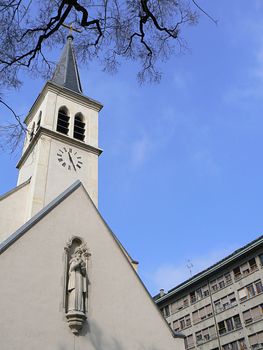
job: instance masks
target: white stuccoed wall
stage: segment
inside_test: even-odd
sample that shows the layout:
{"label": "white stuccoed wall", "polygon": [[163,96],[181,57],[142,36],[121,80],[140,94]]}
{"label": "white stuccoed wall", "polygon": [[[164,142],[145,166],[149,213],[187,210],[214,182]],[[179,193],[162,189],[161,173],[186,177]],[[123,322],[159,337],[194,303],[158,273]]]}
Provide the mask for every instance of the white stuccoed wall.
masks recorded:
{"label": "white stuccoed wall", "polygon": [[4,197],[0,197],[0,243],[6,239],[11,234],[24,224],[26,220],[29,194],[30,184],[28,183],[21,187],[22,188],[15,189]]}
{"label": "white stuccoed wall", "polygon": [[[41,131],[40,137],[35,137],[30,144],[28,135],[22,152],[28,155],[24,161],[19,163],[19,167],[18,186],[31,177],[32,179],[30,186],[29,197],[29,204],[27,212],[27,220],[40,210],[75,181],[80,180],[84,185],[96,206],[98,205],[98,157],[100,153],[98,149],[98,113],[102,106],[98,103],[68,90],[57,86],[48,82],[32,107],[26,120],[29,130],[32,129],[33,124],[37,125],[40,112],[42,112],[41,127],[54,132],[51,136]],[[57,159],[58,150],[63,147],[75,149],[82,158],[83,163],[82,168],[76,171],[63,168]],[[69,112],[70,122],[69,135],[66,136],[56,132],[58,111],[61,106],[66,106]],[[74,116],[78,113],[82,113],[84,117],[86,130],[84,142],[73,139]],[[96,153],[84,146],[92,146],[98,153]],[[33,145],[32,149],[29,148]]]}
{"label": "white stuccoed wall", "polygon": [[[152,300],[140,282],[136,273],[116,242],[82,187],[80,187],[27,232],[16,242],[0,255],[0,278],[1,282],[0,297],[0,309],[1,313],[0,328],[1,350],[26,350],[30,349],[47,350],[157,350],[184,350],[183,339],[174,339],[170,329]],[[62,306],[64,265],[63,249],[71,235],[78,235],[86,241],[91,254],[88,269],[89,282],[88,321],[81,335],[77,337],[73,335],[67,324]]]}

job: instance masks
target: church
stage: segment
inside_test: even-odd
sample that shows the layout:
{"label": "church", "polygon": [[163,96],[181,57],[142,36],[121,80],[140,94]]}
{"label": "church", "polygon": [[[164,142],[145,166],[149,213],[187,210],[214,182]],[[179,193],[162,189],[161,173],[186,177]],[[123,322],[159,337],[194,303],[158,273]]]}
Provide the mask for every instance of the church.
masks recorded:
{"label": "church", "polygon": [[25,140],[21,157],[17,165],[19,172],[17,186],[0,197],[0,311],[1,315],[0,328],[0,350],[85,350],[184,350],[184,337],[172,331],[155,304],[136,272],[137,264],[130,256],[102,217],[98,209],[98,159],[102,151],[98,145],[98,117],[103,104],[83,94],[73,46],[73,37],[69,35],[52,79],[46,82],[42,90],[36,99],[25,120],[29,132]]}

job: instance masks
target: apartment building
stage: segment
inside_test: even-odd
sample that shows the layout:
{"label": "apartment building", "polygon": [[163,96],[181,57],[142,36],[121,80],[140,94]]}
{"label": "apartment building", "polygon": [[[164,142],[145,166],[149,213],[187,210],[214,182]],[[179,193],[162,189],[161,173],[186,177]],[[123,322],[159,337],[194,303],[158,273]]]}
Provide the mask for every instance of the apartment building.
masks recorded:
{"label": "apartment building", "polygon": [[263,235],[257,239],[233,253],[217,263],[165,293],[162,289],[154,299],[172,329],[185,335],[185,349],[218,350],[243,350],[247,349],[258,350],[263,349]]}

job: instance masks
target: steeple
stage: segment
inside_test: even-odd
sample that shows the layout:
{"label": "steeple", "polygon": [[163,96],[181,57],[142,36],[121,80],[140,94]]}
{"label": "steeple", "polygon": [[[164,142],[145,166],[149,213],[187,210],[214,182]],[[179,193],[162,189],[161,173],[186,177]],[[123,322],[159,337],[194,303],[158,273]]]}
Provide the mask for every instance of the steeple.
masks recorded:
{"label": "steeple", "polygon": [[30,189],[28,194],[27,218],[31,217],[49,203],[75,181],[80,180],[96,206],[98,205],[98,158],[102,151],[98,146],[98,114],[102,107],[101,103],[85,96],[82,92],[73,45],[73,37],[69,35],[53,77],[51,81],[47,81],[30,110],[25,120],[29,133],[26,138],[21,158],[17,165],[19,171],[18,186],[30,179]]}
{"label": "steeple", "polygon": [[73,35],[68,35],[66,44],[63,50],[61,57],[57,66],[53,77],[51,81],[57,84],[75,92],[82,94],[82,90],[80,80],[79,74],[76,61],[73,45]]}

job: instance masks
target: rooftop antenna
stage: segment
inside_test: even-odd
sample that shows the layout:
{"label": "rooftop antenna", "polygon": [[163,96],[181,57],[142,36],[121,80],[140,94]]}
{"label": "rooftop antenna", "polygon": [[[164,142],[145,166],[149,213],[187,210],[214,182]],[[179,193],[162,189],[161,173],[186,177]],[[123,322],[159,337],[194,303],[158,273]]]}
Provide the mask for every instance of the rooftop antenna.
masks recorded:
{"label": "rooftop antenna", "polygon": [[192,271],[193,265],[190,259],[187,260],[188,264],[186,265],[189,270],[190,275],[192,278]]}

